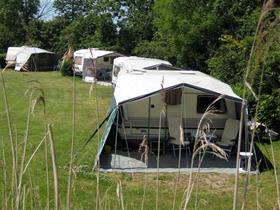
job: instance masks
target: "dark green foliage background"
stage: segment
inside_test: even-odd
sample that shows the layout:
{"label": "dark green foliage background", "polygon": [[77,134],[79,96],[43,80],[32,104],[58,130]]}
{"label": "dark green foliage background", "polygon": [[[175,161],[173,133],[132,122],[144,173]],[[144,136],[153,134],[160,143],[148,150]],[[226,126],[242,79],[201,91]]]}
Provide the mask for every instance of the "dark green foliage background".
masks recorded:
{"label": "dark green foliage background", "polygon": [[[12,1],[0,1],[0,53],[5,53],[9,46],[16,46],[27,45],[40,47],[58,53],[61,57],[70,45],[74,49],[93,47],[117,51],[129,55],[135,55],[166,59],[179,67],[195,69],[205,72],[228,83],[242,96],[243,79],[246,70],[258,20],[260,16],[263,1],[259,0],[254,1],[246,0],[211,0],[207,1],[199,0],[162,0],[158,1],[150,0],[77,0],[73,1],[55,0],[53,5],[57,15],[51,20],[40,20],[40,11],[44,5],[40,5],[40,0],[14,0]],[[255,54],[253,58],[253,64],[250,68],[250,83],[257,94],[260,83],[260,69],[264,70],[262,90],[258,119],[279,131],[279,97],[280,93],[279,86],[280,77],[279,73],[280,51],[279,28],[277,25],[255,50]],[[278,4],[273,4],[276,9],[271,12],[265,25],[269,25],[279,14]],[[250,104],[256,104],[254,98],[249,95]],[[267,26],[263,30],[270,30]]]}

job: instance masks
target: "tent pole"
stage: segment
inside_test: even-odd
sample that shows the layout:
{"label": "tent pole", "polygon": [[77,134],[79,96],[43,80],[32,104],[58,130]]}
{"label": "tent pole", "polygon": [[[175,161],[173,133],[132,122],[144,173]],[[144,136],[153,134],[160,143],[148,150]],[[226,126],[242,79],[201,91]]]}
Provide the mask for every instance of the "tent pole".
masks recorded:
{"label": "tent pole", "polygon": [[119,119],[119,109],[118,107],[117,113],[116,128],[115,137],[115,141],[114,156],[115,154],[114,161],[114,166],[113,166],[115,169],[116,165],[116,155],[117,151],[118,137],[118,133]]}
{"label": "tent pole", "polygon": [[150,143],[150,121],[151,115],[150,117],[151,113],[151,97],[149,97],[148,108],[148,140]]}

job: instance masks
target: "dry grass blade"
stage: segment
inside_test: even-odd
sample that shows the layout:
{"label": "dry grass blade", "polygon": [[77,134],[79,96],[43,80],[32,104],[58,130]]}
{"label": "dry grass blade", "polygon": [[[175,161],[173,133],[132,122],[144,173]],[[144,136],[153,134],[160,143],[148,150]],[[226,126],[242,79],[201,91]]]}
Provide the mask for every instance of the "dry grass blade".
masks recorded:
{"label": "dry grass blade", "polygon": [[76,126],[75,121],[75,114],[76,96],[76,85],[75,80],[76,80],[75,76],[75,72],[74,71],[73,78],[73,85],[72,90],[73,94],[72,109],[72,133],[71,144],[70,159],[68,176],[68,180],[67,195],[67,209],[71,209],[71,203],[72,185],[72,170],[74,158],[74,143]]}
{"label": "dry grass blade", "polygon": [[8,65],[3,69],[4,70],[0,69],[0,73],[2,84],[3,95],[4,99],[4,103],[6,115],[8,127],[9,133],[9,137],[11,146],[12,156],[13,165],[12,176],[13,178],[12,191],[17,191],[18,182],[17,167],[16,158],[17,160],[17,155],[15,151],[15,145],[13,137],[13,132],[11,120],[10,113],[9,105],[7,97],[5,82],[5,80],[2,72],[10,66]]}
{"label": "dry grass blade", "polygon": [[41,146],[44,141],[45,141],[47,136],[49,135],[47,133],[40,142],[30,157],[25,166],[23,171],[23,175],[24,175],[30,163],[37,152]]}
{"label": "dry grass blade", "polygon": [[54,191],[55,205],[55,209],[58,210],[59,208],[59,194],[58,181],[58,177],[56,161],[56,155],[54,143],[52,128],[51,124],[48,124],[48,133],[50,145],[51,156],[52,160],[53,173],[54,181]]}
{"label": "dry grass blade", "polygon": [[125,210],[123,197],[122,182],[119,180],[117,184],[116,193],[117,197],[119,200],[121,204],[121,209],[124,210]]}
{"label": "dry grass blade", "polygon": [[160,150],[161,136],[161,132],[162,120],[162,116],[166,115],[165,114],[165,109],[164,109],[160,112],[159,125],[158,142],[157,141],[158,146],[157,151],[157,184],[156,201],[156,207],[155,209],[157,210],[158,209],[159,197],[159,172],[160,156]]}
{"label": "dry grass blade", "polygon": [[[147,167],[148,165],[148,157],[149,151],[148,140],[146,136],[144,135],[143,139],[139,146],[138,152],[141,153],[141,159],[142,161],[144,156],[144,161]],[[143,153],[142,151],[143,149]]]}
{"label": "dry grass blade", "polygon": [[275,158],[275,155],[273,147],[271,134],[269,134],[270,144],[272,157],[273,163],[274,176],[275,180],[276,189],[277,197],[277,204],[279,210],[280,208],[280,197],[279,184],[277,170],[277,166]]}
{"label": "dry grass blade", "polygon": [[3,200],[2,209],[5,210],[8,208],[8,203],[7,188],[8,184],[7,175],[7,171],[6,158],[4,142],[3,138],[1,138],[2,146],[2,151],[3,165],[2,163],[3,169],[3,198],[2,198]]}
{"label": "dry grass blade", "polygon": [[[184,193],[182,204],[182,209],[186,210],[193,190],[194,185],[197,181],[197,178],[200,172],[200,168],[203,161],[205,155],[209,150],[218,157],[223,159],[227,159],[225,151],[216,145],[212,143],[207,140],[205,132],[209,132],[210,128],[210,124],[209,124],[206,119],[206,122],[204,122],[207,117],[214,114],[217,110],[213,109],[213,105],[218,101],[225,97],[223,96],[225,95],[221,95],[211,103],[203,114],[199,122],[198,127],[196,134],[193,152],[191,162],[191,168],[188,185]],[[199,154],[198,171],[193,179],[193,169],[194,161],[195,157]]]}

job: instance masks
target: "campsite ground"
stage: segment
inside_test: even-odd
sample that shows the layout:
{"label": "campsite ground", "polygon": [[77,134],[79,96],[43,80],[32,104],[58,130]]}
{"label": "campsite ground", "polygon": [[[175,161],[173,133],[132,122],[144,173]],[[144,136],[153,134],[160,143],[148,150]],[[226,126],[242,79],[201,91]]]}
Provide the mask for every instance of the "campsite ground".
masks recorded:
{"label": "campsite ground", "polygon": [[[66,205],[67,184],[71,142],[72,128],[73,88],[72,90],[72,77],[62,77],[59,72],[46,72],[34,73],[6,71],[4,75],[8,100],[12,119],[12,124],[18,144],[17,151],[20,159],[26,126],[29,98],[25,94],[26,90],[34,84],[34,80],[38,81],[45,94],[47,122],[53,124],[54,137],[59,177],[59,195],[62,208]],[[97,119],[101,123],[108,110],[112,91],[111,87],[98,86],[90,92],[91,85],[83,82],[76,77],[76,102],[75,110],[76,122],[74,151],[78,153],[75,162],[74,185],[72,199],[74,209],[94,209],[96,194],[96,176],[92,170],[97,144],[96,138],[81,151],[84,142],[98,124]],[[145,191],[144,209],[155,209],[156,205],[157,183],[157,174],[152,174],[100,173],[101,209],[121,209],[121,204],[116,192],[117,183],[121,181],[125,209],[140,209]],[[234,175],[210,173],[212,174],[199,174],[199,184],[192,195],[190,205],[194,209],[196,193],[198,188],[198,209],[230,209],[232,204],[234,181]],[[44,144],[35,155],[24,177],[24,184],[26,191],[26,206],[27,210],[31,205],[36,209],[44,208],[46,204],[46,171],[44,159]],[[270,170],[250,177],[249,191],[247,195],[248,201],[246,209],[257,209],[257,200],[261,209],[272,209],[277,201],[275,182],[273,170]],[[1,181],[0,188],[0,194],[4,195],[4,189],[10,193],[9,206],[13,197],[11,190],[12,177],[11,173],[12,165],[11,147],[9,140],[8,128],[3,97],[3,84],[0,80],[0,139],[5,144],[0,143],[0,177]],[[177,192],[175,209],[179,209],[183,193],[186,188],[188,180],[188,174],[181,174],[176,188],[175,186],[177,174],[159,174],[159,196],[158,209],[172,209],[175,188]],[[31,116],[27,152],[27,160],[43,138],[44,134],[43,106],[39,104]],[[273,144],[276,156],[277,167],[280,167],[280,144],[276,140]],[[271,159],[270,144],[259,144],[262,151]],[[51,187],[51,205],[53,205],[53,187]],[[244,175],[241,175],[240,187],[242,188]],[[240,189],[239,198],[239,205],[242,197],[242,189]],[[1,206],[5,200],[3,196],[0,196]],[[4,152],[6,159],[6,168],[2,154]],[[7,172],[7,180],[3,179]],[[258,188],[258,200],[256,197]],[[51,172],[51,164],[49,167]]]}

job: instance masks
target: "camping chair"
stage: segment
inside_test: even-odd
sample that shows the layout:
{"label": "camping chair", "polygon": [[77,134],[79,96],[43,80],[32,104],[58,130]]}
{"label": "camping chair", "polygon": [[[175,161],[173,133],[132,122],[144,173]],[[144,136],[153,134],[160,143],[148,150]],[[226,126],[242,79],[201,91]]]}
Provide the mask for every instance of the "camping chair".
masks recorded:
{"label": "camping chair", "polygon": [[233,147],[235,143],[234,141],[236,140],[238,132],[239,132],[239,120],[233,119],[227,119],[225,125],[222,136],[220,140],[221,141],[216,142],[216,144],[220,147],[225,150],[225,151],[228,155],[229,158]]}
{"label": "camping chair", "polygon": [[174,157],[176,157],[176,155],[175,151],[180,149],[181,148],[186,148],[186,153],[187,151],[189,155],[190,153],[190,142],[189,140],[185,140],[185,139],[183,136],[184,140],[183,145],[180,141],[180,127],[182,124],[182,118],[180,117],[169,117],[168,120],[168,126],[170,138],[170,142],[172,145]]}

